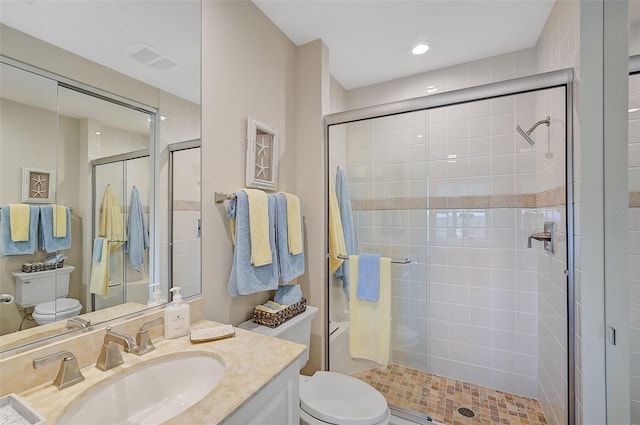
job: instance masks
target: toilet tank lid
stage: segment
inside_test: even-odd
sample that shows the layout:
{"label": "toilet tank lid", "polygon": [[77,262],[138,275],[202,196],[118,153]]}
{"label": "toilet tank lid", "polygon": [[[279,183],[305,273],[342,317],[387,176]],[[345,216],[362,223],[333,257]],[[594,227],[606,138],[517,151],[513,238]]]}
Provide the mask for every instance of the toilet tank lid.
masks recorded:
{"label": "toilet tank lid", "polygon": [[39,304],[34,308],[34,313],[45,315],[52,315],[58,313],[62,313],[77,308],[80,304],[77,299],[65,298],[60,298],[53,301]]}

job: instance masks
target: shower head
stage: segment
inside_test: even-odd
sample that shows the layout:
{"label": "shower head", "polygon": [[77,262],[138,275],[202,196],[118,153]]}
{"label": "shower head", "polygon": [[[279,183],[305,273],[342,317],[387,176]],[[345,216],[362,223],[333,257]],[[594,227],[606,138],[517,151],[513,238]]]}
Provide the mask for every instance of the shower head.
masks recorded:
{"label": "shower head", "polygon": [[521,125],[517,125],[516,129],[525,139],[529,144],[533,146],[535,142],[530,136],[533,131],[540,125],[542,124],[546,124],[548,128],[550,124],[550,117],[548,116],[547,115],[546,119],[536,122],[529,130],[525,132],[520,126]]}
{"label": "shower head", "polygon": [[521,125],[517,125],[516,129],[529,144],[533,146],[535,143],[535,141],[529,136],[528,132],[526,132],[519,126]]}

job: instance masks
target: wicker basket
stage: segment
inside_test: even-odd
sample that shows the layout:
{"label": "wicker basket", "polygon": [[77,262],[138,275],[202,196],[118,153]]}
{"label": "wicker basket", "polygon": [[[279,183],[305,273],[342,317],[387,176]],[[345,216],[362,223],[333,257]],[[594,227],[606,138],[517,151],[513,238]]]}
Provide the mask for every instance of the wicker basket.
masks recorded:
{"label": "wicker basket", "polygon": [[306,310],[307,302],[305,298],[302,298],[302,300],[283,309],[272,313],[254,309],[253,322],[262,325],[272,328],[274,328],[284,323],[290,319],[302,313]]}

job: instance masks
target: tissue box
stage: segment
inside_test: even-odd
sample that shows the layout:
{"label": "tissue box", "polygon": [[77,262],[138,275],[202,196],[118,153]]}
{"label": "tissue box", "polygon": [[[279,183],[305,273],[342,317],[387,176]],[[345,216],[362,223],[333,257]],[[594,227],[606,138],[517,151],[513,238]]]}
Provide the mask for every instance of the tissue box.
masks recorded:
{"label": "tissue box", "polygon": [[45,418],[28,405],[25,401],[13,393],[0,398],[0,423],[7,424],[22,424],[37,425],[45,423]]}
{"label": "tissue box", "polygon": [[272,328],[274,328],[282,324],[288,320],[302,313],[306,310],[307,301],[304,297],[300,302],[291,305],[281,310],[274,312],[267,312],[254,309],[253,322],[262,325]]}

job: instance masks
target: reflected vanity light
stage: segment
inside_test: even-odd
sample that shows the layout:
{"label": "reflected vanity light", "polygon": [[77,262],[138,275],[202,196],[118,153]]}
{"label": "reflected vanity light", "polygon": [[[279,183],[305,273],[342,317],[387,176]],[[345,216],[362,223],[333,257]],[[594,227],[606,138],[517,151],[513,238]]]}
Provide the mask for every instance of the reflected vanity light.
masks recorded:
{"label": "reflected vanity light", "polygon": [[417,43],[412,47],[411,51],[413,55],[421,55],[425,53],[429,50],[429,45],[425,43]]}

